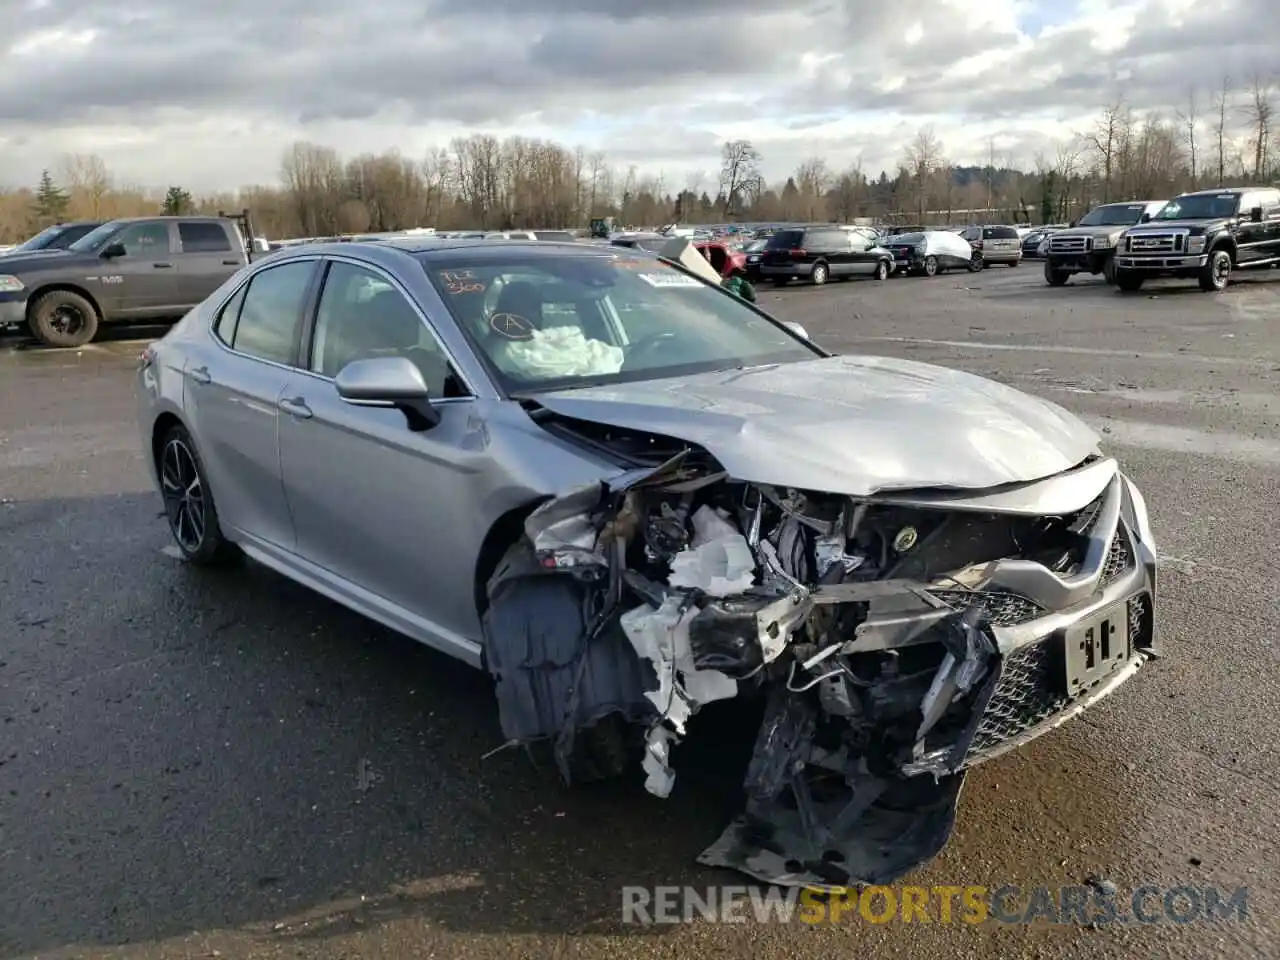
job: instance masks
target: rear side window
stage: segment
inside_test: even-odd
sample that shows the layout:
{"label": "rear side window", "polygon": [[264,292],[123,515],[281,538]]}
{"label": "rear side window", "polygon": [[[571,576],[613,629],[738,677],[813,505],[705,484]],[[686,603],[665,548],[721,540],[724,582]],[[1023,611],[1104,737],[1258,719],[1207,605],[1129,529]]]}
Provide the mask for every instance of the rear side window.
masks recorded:
{"label": "rear side window", "polygon": [[315,266],[314,261],[297,261],[266,269],[255,275],[242,296],[238,321],[229,344],[235,350],[257,358],[283,364],[292,364],[295,346],[302,322],[303,312]]}
{"label": "rear side window", "polygon": [[812,231],[807,234],[803,245],[820,250],[847,250],[850,246],[849,234],[844,231],[822,230],[820,231]]}
{"label": "rear side window", "polygon": [[1017,232],[1013,227],[993,226],[995,227],[984,227],[982,233],[984,239],[998,239],[1002,240],[1019,238]]}
{"label": "rear side window", "polygon": [[182,249],[185,253],[230,252],[233,248],[224,228],[217,223],[203,222],[179,222],[178,229]]}
{"label": "rear side window", "polygon": [[800,247],[804,240],[805,232],[798,230],[784,230],[776,233],[768,240],[767,249],[774,250],[786,250]]}

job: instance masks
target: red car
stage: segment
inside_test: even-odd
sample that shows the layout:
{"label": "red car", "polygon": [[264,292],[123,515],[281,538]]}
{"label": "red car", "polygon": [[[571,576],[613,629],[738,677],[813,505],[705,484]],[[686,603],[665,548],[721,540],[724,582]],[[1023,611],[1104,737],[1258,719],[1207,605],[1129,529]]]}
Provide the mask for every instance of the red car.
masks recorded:
{"label": "red car", "polygon": [[701,252],[722,277],[728,277],[736,271],[741,271],[745,276],[747,263],[746,254],[739,249],[720,242],[698,242],[693,246]]}

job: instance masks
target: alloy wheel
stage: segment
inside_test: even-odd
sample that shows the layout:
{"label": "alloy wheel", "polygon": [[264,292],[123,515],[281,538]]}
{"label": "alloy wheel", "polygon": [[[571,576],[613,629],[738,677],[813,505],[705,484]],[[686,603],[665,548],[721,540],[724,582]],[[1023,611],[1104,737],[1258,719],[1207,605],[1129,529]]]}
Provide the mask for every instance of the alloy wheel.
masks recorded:
{"label": "alloy wheel", "polygon": [[193,452],[181,438],[176,437],[168,441],[162,456],[160,474],[163,498],[171,531],[179,546],[187,553],[198,552],[205,538],[205,502],[203,486]]}

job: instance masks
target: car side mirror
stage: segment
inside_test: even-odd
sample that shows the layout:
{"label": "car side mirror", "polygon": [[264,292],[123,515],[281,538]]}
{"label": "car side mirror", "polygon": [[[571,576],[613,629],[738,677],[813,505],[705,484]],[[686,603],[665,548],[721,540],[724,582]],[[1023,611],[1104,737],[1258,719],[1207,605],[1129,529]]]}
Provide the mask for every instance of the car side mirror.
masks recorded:
{"label": "car side mirror", "polygon": [[101,252],[101,257],[107,259],[123,257],[127,255],[127,251],[123,243],[116,241],[108,244]]}
{"label": "car side mirror", "polygon": [[1262,222],[1263,218],[1263,211],[1261,206],[1256,206],[1251,208],[1250,213],[1250,218],[1251,222],[1258,223]]}
{"label": "car side mirror", "polygon": [[352,361],[341,368],[335,379],[335,386],[340,397],[346,402],[355,406],[396,408],[404,414],[411,430],[419,432],[432,428],[440,422],[440,413],[430,404],[430,391],[420,369],[405,357],[376,357]]}
{"label": "car side mirror", "polygon": [[787,321],[783,324],[796,335],[801,338],[807,340],[811,339],[805,327],[797,322]]}

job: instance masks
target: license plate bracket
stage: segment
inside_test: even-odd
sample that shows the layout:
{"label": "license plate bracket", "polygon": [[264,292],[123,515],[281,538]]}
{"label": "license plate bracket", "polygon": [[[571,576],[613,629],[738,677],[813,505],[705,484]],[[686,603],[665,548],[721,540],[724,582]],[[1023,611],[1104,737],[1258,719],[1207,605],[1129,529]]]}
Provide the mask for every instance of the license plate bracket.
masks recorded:
{"label": "license plate bracket", "polygon": [[1131,655],[1127,605],[1119,602],[1090,615],[1067,629],[1064,634],[1064,677],[1066,692],[1069,696],[1076,696],[1098,683],[1128,661]]}

